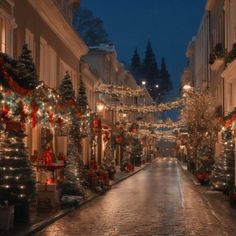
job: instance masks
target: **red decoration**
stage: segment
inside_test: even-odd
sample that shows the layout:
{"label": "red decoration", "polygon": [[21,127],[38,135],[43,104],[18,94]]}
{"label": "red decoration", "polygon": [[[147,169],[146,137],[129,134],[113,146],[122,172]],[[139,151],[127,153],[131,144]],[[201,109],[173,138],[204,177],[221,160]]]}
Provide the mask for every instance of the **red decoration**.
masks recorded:
{"label": "red decoration", "polygon": [[233,114],[231,119],[232,121],[236,120],[236,114]]}
{"label": "red decoration", "polygon": [[1,114],[2,112],[1,117],[4,119],[5,123],[8,119],[8,116],[9,110],[8,106],[4,104],[2,107],[2,111]]}
{"label": "red decoration", "polygon": [[10,87],[11,87],[13,91],[15,91],[20,94],[26,96],[32,93],[32,91],[31,90],[27,90],[19,86],[12,78],[8,73],[4,67],[4,62],[2,58],[0,61],[0,70],[4,76],[3,77],[7,82]]}
{"label": "red decoration", "polygon": [[32,111],[31,115],[32,119],[32,126],[35,127],[37,123],[37,114],[36,114],[38,110],[38,107],[36,103],[34,101],[31,105]]}
{"label": "red decoration", "polygon": [[123,137],[121,136],[119,136],[115,138],[116,143],[118,144],[122,144],[123,142]]}
{"label": "red decoration", "polygon": [[22,101],[19,102],[20,112],[20,118],[21,116],[20,121],[23,123],[25,123],[27,115],[24,110],[24,105]]}
{"label": "red decoration", "polygon": [[52,163],[51,153],[49,151],[45,151],[43,155],[44,162],[46,166],[50,166]]}
{"label": "red decoration", "polygon": [[101,127],[101,120],[97,118],[95,118],[92,123],[92,127],[98,129],[102,128]]}

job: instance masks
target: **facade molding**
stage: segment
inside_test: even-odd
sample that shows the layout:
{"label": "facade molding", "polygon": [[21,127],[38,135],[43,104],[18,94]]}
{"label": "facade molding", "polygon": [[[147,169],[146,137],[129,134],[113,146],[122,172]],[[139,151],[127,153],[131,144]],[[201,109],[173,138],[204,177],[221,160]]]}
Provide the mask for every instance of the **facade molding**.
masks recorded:
{"label": "facade molding", "polygon": [[54,32],[78,59],[80,59],[80,57],[88,52],[88,48],[84,42],[83,42],[72,28],[65,19],[55,5],[52,0],[43,1],[29,0],[28,1],[31,5],[37,12],[40,16]]}

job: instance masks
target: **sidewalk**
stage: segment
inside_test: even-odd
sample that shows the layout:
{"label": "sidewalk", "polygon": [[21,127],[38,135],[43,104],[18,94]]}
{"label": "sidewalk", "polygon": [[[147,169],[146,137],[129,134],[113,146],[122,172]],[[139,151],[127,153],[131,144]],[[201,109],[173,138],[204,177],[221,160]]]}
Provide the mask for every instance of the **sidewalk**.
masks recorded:
{"label": "sidewalk", "polygon": [[187,165],[178,161],[179,165],[184,173],[195,186],[196,189],[205,203],[207,207],[211,210],[211,212],[217,220],[227,228],[231,228],[232,232],[236,232],[236,209],[234,209],[230,206],[228,196],[219,191],[212,190],[210,186],[203,186],[198,183],[196,179],[187,169]]}
{"label": "sidewalk", "polygon": [[[61,218],[69,213],[74,210],[79,209],[79,207],[91,201],[99,196],[103,194],[104,193],[96,193],[89,191],[86,199],[82,201],[78,207],[73,207],[65,209],[50,209],[42,211],[40,209],[40,211],[37,215],[37,219],[35,220],[33,224],[25,225],[26,226],[20,225],[15,225],[14,228],[6,232],[0,231],[0,236],[23,236],[32,235],[37,232],[44,228],[50,224]],[[128,173],[117,171],[115,178],[116,179],[111,181],[111,185],[115,185],[126,179],[147,167],[151,162],[144,164],[139,167],[135,167],[135,171]]]}

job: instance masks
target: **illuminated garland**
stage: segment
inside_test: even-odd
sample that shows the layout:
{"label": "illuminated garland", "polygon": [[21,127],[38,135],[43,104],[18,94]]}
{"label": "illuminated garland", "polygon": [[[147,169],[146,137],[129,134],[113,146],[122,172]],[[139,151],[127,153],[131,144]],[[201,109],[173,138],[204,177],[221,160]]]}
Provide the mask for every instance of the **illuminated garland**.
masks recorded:
{"label": "illuminated garland", "polygon": [[162,112],[174,109],[180,108],[183,104],[183,100],[181,99],[180,99],[179,100],[171,102],[159,104],[142,106],[128,105],[110,105],[106,104],[106,108],[109,110],[117,111],[122,112],[134,112],[145,113]]}
{"label": "illuminated garland", "polygon": [[134,133],[130,132],[127,133],[131,136],[138,136],[140,138],[154,138],[158,140],[159,140],[175,141],[177,136],[173,135],[172,131],[165,131],[151,132],[150,130],[142,129],[143,130],[139,130],[138,133]]}
{"label": "illuminated garland", "polygon": [[[139,121],[138,124],[138,125],[140,128],[151,129],[149,128],[153,129],[154,128],[159,129],[163,128],[170,129],[179,128],[183,126],[183,122],[182,121],[178,121],[176,122],[170,121],[162,123],[152,123]],[[131,123],[128,124],[131,125]]]}
{"label": "illuminated garland", "polygon": [[102,83],[97,87],[96,92],[112,95],[126,97],[139,97],[144,95],[144,90],[140,88],[134,89],[133,88],[116,85],[106,84]]}

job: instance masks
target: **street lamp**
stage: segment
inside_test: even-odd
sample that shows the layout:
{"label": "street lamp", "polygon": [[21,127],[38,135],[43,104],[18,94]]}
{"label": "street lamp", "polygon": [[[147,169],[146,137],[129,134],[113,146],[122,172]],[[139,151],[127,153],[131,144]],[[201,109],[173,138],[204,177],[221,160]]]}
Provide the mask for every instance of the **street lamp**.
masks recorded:
{"label": "street lamp", "polygon": [[183,91],[186,92],[187,92],[193,88],[188,84],[187,84],[183,86]]}
{"label": "street lamp", "polygon": [[159,85],[157,84],[154,86],[157,88],[159,88]]}
{"label": "street lamp", "polygon": [[100,101],[98,101],[96,105],[97,109],[97,112],[101,112],[105,109],[105,105],[104,102]]}
{"label": "street lamp", "polygon": [[142,81],[142,85],[145,86],[146,85],[146,81]]}

